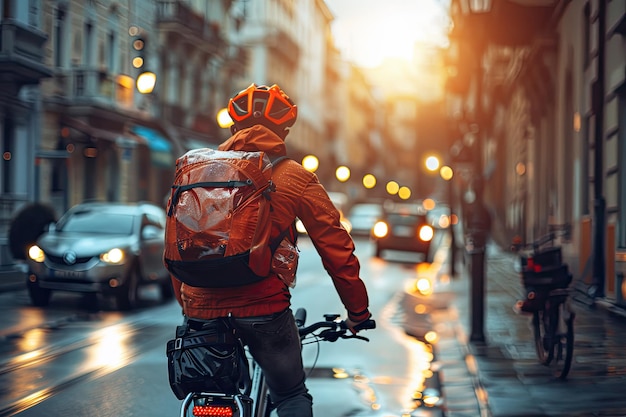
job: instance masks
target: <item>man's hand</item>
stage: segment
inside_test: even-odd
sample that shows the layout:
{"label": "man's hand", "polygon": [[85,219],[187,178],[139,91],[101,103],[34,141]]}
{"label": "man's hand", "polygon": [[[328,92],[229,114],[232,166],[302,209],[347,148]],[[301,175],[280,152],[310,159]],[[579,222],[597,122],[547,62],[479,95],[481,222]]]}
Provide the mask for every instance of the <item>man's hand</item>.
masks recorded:
{"label": "man's hand", "polygon": [[363,320],[357,322],[350,319],[351,318],[346,318],[345,323],[347,324],[346,325],[353,335],[357,334],[359,330],[355,329],[355,327],[371,318],[371,314],[367,319]]}

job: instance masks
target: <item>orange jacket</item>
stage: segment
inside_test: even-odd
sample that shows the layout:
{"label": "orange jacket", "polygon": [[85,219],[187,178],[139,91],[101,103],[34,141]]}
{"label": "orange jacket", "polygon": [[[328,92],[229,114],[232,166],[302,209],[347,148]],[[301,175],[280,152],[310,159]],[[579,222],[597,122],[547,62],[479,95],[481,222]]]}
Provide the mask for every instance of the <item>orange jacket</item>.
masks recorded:
{"label": "orange jacket", "polygon": [[[272,178],[276,186],[276,192],[272,194],[272,237],[276,237],[298,217],[305,226],[310,238],[322,259],[323,266],[331,277],[341,300],[348,312],[348,316],[356,322],[369,318],[367,290],[359,276],[360,264],[354,253],[354,244],[350,236],[340,224],[340,215],[316,175],[306,170],[297,162],[289,159],[277,165],[274,169]],[[291,305],[289,288],[275,274],[260,282],[242,287],[212,289],[192,287],[172,278],[175,293],[185,315],[189,317],[206,319],[224,316],[231,314],[236,317],[266,315],[282,311]],[[250,128],[241,130],[219,146],[220,150],[264,151],[272,157],[286,155],[285,143],[270,130],[261,125],[256,125]]]}

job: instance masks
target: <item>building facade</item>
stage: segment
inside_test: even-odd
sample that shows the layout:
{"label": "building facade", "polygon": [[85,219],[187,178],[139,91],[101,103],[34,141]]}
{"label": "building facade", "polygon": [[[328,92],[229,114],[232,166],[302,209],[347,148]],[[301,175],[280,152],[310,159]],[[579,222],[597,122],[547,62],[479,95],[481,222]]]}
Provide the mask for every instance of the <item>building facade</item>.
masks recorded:
{"label": "building facade", "polygon": [[[70,207],[86,200],[149,201],[165,205],[173,177],[175,159],[188,149],[199,147],[217,147],[231,132],[218,126],[216,116],[231,96],[252,83],[281,85],[299,106],[299,119],[290,136],[289,155],[298,161],[308,154],[316,155],[325,168],[319,172],[329,189],[334,189],[334,169],[337,161],[363,164],[364,157],[354,161],[349,151],[337,158],[349,119],[341,113],[352,106],[350,92],[344,86],[349,75],[331,36],[330,26],[333,17],[324,0],[0,0],[2,39],[0,54],[0,82],[4,87],[0,96],[0,136],[4,151],[0,177],[1,195],[0,266],[14,262],[7,250],[7,233],[12,217],[29,201],[51,205],[58,217]],[[140,80],[153,80],[146,88]],[[369,121],[356,132],[372,126]]]}
{"label": "building facade", "polygon": [[40,89],[41,80],[51,77],[52,72],[45,62],[45,47],[48,37],[43,28],[43,17],[42,2],[38,0],[0,0],[0,145],[2,149],[2,163],[0,171],[0,265],[11,262],[11,255],[8,246],[8,231],[13,214],[23,206],[37,198],[38,184],[38,160],[43,156],[38,147],[41,134],[42,100]]}
{"label": "building facade", "polygon": [[452,12],[455,23],[452,38],[458,45],[469,39],[465,49],[455,56],[455,62],[471,69],[450,79],[448,93],[457,98],[455,110],[463,110],[462,125],[478,124],[479,139],[474,163],[485,184],[484,200],[494,213],[495,221],[492,233],[503,243],[518,235],[527,243],[554,231],[576,280],[593,297],[602,297],[622,304],[626,291],[623,282],[626,240],[626,210],[623,186],[626,173],[624,91],[626,57],[624,36],[626,32],[626,2],[612,0],[558,0],[505,2],[492,0],[490,8],[481,12],[471,9],[466,1],[452,1]]}

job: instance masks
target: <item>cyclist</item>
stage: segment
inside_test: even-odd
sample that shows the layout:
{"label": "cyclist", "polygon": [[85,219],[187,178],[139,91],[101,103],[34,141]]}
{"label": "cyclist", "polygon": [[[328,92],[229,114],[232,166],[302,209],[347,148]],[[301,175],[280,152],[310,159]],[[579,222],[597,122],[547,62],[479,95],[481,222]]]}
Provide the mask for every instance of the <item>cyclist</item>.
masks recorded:
{"label": "cyclist", "polygon": [[[280,417],[301,417],[312,416],[312,398],[306,386],[299,336],[290,306],[290,286],[274,273],[260,282],[241,287],[212,289],[192,287],[173,279],[175,293],[186,317],[201,320],[230,316],[240,336],[263,371],[268,385],[271,399]],[[297,216],[302,221],[347,311],[347,322],[351,332],[356,333],[355,326],[371,317],[368,307],[368,293],[359,275],[360,265],[354,251],[354,243],[348,233],[340,224],[340,215],[316,175],[306,170],[296,161],[287,159],[273,168],[273,178],[276,188],[271,197],[272,238],[276,238],[293,224]],[[268,86],[252,84],[229,100],[228,111],[234,123],[231,127],[232,136],[219,146],[219,150],[264,151],[272,158],[286,155],[285,139],[297,118],[297,105],[276,85]]]}

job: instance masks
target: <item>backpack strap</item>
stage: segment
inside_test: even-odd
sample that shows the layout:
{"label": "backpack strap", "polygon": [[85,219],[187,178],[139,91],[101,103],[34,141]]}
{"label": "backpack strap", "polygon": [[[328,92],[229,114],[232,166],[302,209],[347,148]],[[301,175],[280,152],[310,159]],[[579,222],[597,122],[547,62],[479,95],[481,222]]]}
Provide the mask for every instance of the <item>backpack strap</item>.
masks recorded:
{"label": "backpack strap", "polygon": [[277,157],[273,158],[270,158],[270,161],[272,164],[273,169],[275,167],[281,162],[285,160],[290,159],[292,159],[285,155]]}
{"label": "backpack strap", "polygon": [[[295,232],[295,219],[294,222],[286,228],[275,238],[270,241],[269,246],[272,254],[274,254],[280,243],[285,237],[289,236],[293,243],[296,243],[297,234]],[[291,158],[285,155],[274,158],[269,158],[274,169],[279,163],[283,161]]]}
{"label": "backpack strap", "polygon": [[181,193],[197,187],[208,187],[234,188],[248,186],[252,186],[253,184],[252,180],[249,179],[245,181],[234,181],[212,182],[199,182],[190,184],[182,185],[173,185],[171,188],[175,190],[172,196],[172,199],[168,213],[167,212],[168,216],[171,216],[174,208],[178,202]]}
{"label": "backpack strap", "polygon": [[295,233],[295,221],[286,228],[275,238],[270,241],[269,245],[272,255],[276,250],[281,242],[285,237],[289,237],[293,244],[296,244],[297,237],[297,233]]}

